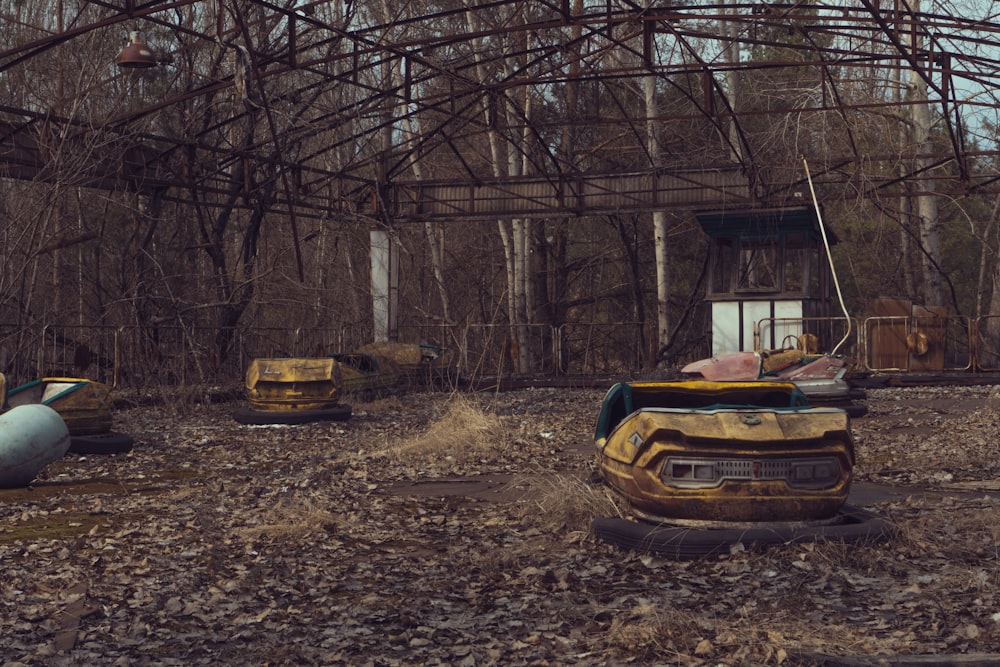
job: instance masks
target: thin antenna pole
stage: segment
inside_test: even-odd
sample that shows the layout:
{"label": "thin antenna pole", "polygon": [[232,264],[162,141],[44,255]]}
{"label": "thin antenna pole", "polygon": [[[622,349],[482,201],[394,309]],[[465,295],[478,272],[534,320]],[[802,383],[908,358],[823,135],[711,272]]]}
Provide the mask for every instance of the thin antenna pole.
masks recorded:
{"label": "thin antenna pole", "polygon": [[807,160],[803,155],[802,159],[805,169],[806,176],[809,184],[810,192],[817,218],[828,261],[841,308],[847,324],[847,329],[844,336],[831,351],[831,355],[835,355],[837,351],[845,342],[849,337],[852,331],[851,319],[846,308],[840,286],[836,270],[834,266],[830,247],[822,217],[822,215],[816,195]]}

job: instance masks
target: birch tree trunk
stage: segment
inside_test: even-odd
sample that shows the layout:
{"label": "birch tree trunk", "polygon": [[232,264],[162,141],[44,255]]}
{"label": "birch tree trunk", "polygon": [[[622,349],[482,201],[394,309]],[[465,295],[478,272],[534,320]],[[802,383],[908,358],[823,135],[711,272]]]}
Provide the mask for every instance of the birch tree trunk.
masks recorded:
{"label": "birch tree trunk", "polygon": [[[501,219],[497,221],[498,231],[504,250],[506,274],[506,309],[510,331],[508,338],[503,342],[504,354],[517,372],[522,372],[526,365],[526,330],[524,326],[526,309],[526,284],[527,278],[526,261],[530,236],[525,222],[517,220],[506,221]],[[516,122],[517,114],[509,99],[503,97],[503,106],[499,110],[484,104],[483,111],[489,145],[493,174],[499,178],[520,175],[524,166],[512,144],[503,144],[504,138],[511,142],[516,138],[502,136],[498,128],[501,120],[506,121],[508,126]],[[489,80],[480,56],[483,51],[481,38],[475,53],[477,75],[482,82]],[[473,10],[466,11],[466,19],[470,34],[477,31]],[[509,77],[511,73],[507,62],[505,75]],[[529,115],[526,107],[525,116]]]}
{"label": "birch tree trunk", "polygon": [[[913,272],[910,267],[911,249],[910,237],[911,203],[908,191],[911,187],[905,182],[906,162],[901,159],[898,166],[898,173],[904,189],[899,199],[899,215],[900,261],[899,265],[902,269],[906,295],[911,298],[916,295]],[[909,124],[904,121],[901,113],[899,128],[899,150],[901,155],[905,153],[909,140]],[[898,108],[902,109],[903,96],[902,71],[899,67],[892,74],[896,86],[894,98]]]}
{"label": "birch tree trunk", "polygon": [[[726,92],[730,108],[735,111],[740,99],[740,80],[736,64],[740,61],[741,55],[738,42],[736,41],[737,21],[725,21],[722,27],[722,32],[727,38],[724,49],[724,61],[733,65],[726,69]],[[736,162],[743,162],[744,154],[741,136],[737,130],[736,117],[734,113],[729,125],[728,143],[731,159]],[[725,13],[737,14],[736,0],[733,0],[733,8]]]}
{"label": "birch tree trunk", "polygon": [[[657,339],[657,349],[664,349],[669,345],[670,339],[669,300],[669,265],[667,241],[667,220],[666,211],[656,209],[653,213],[654,240],[656,279]],[[659,119],[659,110],[656,98],[656,77],[651,75],[644,78],[645,100],[645,112],[647,120],[647,149],[654,177],[661,164],[662,151],[660,142],[661,126]]]}
{"label": "birch tree trunk", "polygon": [[[1000,218],[1000,194],[995,199],[990,218],[982,235],[979,280],[976,303],[976,318],[987,316],[979,333],[984,342],[977,351],[977,362],[981,368],[996,368],[1000,363],[1000,264],[997,260],[1000,243],[1000,228],[997,223]],[[981,303],[986,293],[990,295],[988,304]],[[988,270],[987,266],[992,258],[992,266]],[[988,290],[986,285],[987,279],[990,284]]]}
{"label": "birch tree trunk", "polygon": [[[443,250],[444,237],[441,231],[440,225],[430,222],[424,222],[424,233],[429,249],[433,276],[441,303],[442,313],[442,323],[447,324],[452,323],[450,302],[446,282],[444,277]],[[410,143],[414,143],[421,135],[419,118],[414,120],[413,116],[404,113],[400,114],[406,118],[406,123],[410,138]],[[410,166],[416,181],[421,181],[424,177],[422,166],[415,154],[411,153]],[[396,69],[397,84],[402,85],[402,74]]]}
{"label": "birch tree trunk", "polygon": [[986,314],[985,325],[980,332],[980,336],[985,338],[977,360],[981,367],[989,369],[994,369],[1000,366],[1000,262],[994,261],[990,277],[991,281],[992,294]]}
{"label": "birch tree trunk", "polygon": [[[512,220],[514,247],[514,287],[515,337],[518,353],[516,360],[517,371],[522,374],[529,372],[533,366],[534,355],[529,328],[531,308],[530,275],[530,256],[531,220],[526,218]],[[531,109],[530,89],[526,86],[523,103],[524,115],[524,126],[521,146],[527,146],[527,134],[530,133]],[[522,151],[513,175],[524,175],[528,169],[527,151]],[[511,104],[508,108],[512,121],[516,111]],[[517,155],[516,151],[511,151],[510,155]]]}
{"label": "birch tree trunk", "polygon": [[[916,199],[916,209],[922,253],[921,259],[925,306],[941,306],[945,304],[945,287],[939,266],[942,255],[941,225],[936,196],[932,195],[933,183],[925,171],[930,165],[930,158],[924,157],[933,153],[930,137],[930,112],[927,100],[927,83],[914,69],[910,76],[910,93],[914,103],[912,107],[913,147],[916,157],[914,162],[918,174],[917,187],[921,190]],[[911,51],[915,54],[922,48],[922,40],[919,29],[914,31]],[[914,15],[920,11],[919,0],[913,0]]]}

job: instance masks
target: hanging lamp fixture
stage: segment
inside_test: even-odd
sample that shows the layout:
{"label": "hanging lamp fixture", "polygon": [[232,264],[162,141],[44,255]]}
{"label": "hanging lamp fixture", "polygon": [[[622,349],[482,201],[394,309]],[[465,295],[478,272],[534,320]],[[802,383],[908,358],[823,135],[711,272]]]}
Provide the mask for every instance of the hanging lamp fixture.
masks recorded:
{"label": "hanging lamp fixture", "polygon": [[158,63],[156,56],[144,42],[138,31],[131,31],[129,38],[129,42],[122,50],[116,58],[116,63],[119,67],[136,69],[141,68],[148,68],[156,66]]}

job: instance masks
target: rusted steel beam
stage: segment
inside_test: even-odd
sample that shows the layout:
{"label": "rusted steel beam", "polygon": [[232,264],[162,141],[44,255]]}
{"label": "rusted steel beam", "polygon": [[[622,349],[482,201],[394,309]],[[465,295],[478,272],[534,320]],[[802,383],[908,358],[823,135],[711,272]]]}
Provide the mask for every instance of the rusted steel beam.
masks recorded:
{"label": "rusted steel beam", "polygon": [[433,221],[593,215],[660,210],[666,207],[687,208],[745,206],[755,203],[747,179],[736,167],[716,169],[624,174],[576,174],[566,179],[528,178],[471,184],[412,182],[396,182],[393,191],[396,218]]}
{"label": "rusted steel beam", "polygon": [[[852,69],[859,80],[867,70],[887,73],[886,82],[912,72],[926,82],[939,107],[948,138],[928,160],[937,165],[957,165],[955,176],[920,176],[923,187],[954,196],[998,191],[998,179],[976,171],[975,158],[996,156],[996,152],[969,150],[965,110],[998,108],[997,100],[965,99],[955,86],[966,80],[992,91],[1000,80],[1000,58],[988,49],[1000,34],[1000,24],[993,19],[898,11],[899,4],[869,0],[853,3],[672,2],[660,8],[641,3],[576,4],[563,0],[541,0],[523,5],[532,10],[524,21],[484,22],[465,32],[434,29],[444,21],[464,22],[466,7],[443,8],[381,24],[339,23],[323,1],[254,0],[257,11],[240,27],[223,11],[201,26],[179,26],[177,10],[200,0],[147,0],[129,3],[87,0],[90,23],[75,23],[71,30],[25,41],[0,51],[0,72],[6,72],[90,32],[119,30],[125,21],[150,24],[187,40],[186,48],[234,48],[241,27],[289,24],[287,43],[252,51],[259,88],[300,77],[303,82],[263,100],[266,111],[293,98],[350,89],[350,99],[327,110],[302,112],[301,122],[284,124],[280,138],[262,133],[253,146],[234,147],[216,138],[249,118],[239,107],[192,137],[153,136],[141,125],[161,112],[222,93],[233,85],[232,76],[149,102],[142,108],[102,121],[57,119],[82,134],[93,130],[135,139],[129,165],[109,165],[99,159],[86,169],[86,183],[108,188],[170,188],[174,197],[184,188],[204,194],[224,193],[227,166],[247,160],[281,174],[295,169],[297,186],[284,192],[278,211],[311,211],[329,208],[328,191],[343,193],[348,211],[373,178],[375,157],[362,155],[344,167],[328,168],[328,156],[365,141],[406,118],[419,116],[424,134],[419,141],[396,147],[388,157],[387,188],[396,220],[448,220],[462,217],[578,215],[651,210],[658,206],[753,201],[751,185],[700,191],[665,180],[644,186],[635,173],[576,175],[550,153],[545,138],[565,127],[617,131],[638,145],[646,120],[641,111],[516,120],[505,128],[512,135],[532,136],[535,143],[519,150],[539,153],[540,177],[485,184],[474,151],[460,152],[485,138],[485,105],[510,103],[532,91],[543,96],[571,82],[627,87],[651,73],[674,84],[694,76],[692,102],[657,121],[706,121],[719,136],[728,128],[743,136],[772,114],[856,113],[867,118],[905,113],[912,100],[859,102],[834,71]],[[723,82],[730,71],[759,74],[786,68],[817,68],[822,98],[794,110],[728,105]],[[13,178],[53,178],[33,135],[48,114],[36,110],[11,108],[0,134],[0,174]],[[763,195],[791,191],[796,175],[768,162],[748,144],[740,156]],[[456,156],[453,180],[425,184],[402,180],[414,159],[437,152]],[[827,158],[842,167],[823,176],[823,185],[850,184],[862,161],[895,163],[918,156],[865,152],[854,144],[855,155]],[[703,57],[698,50],[707,40],[728,40],[743,49],[767,49],[773,57],[760,59]],[[360,124],[350,137],[331,130],[397,102],[401,116]],[[895,191],[908,176],[887,170],[884,177],[865,180],[868,193]],[[458,50],[502,38],[510,49],[482,50],[483,60],[454,58]],[[402,81],[388,84],[380,78],[381,68],[404,62]],[[688,49],[691,58],[663,58],[660,49],[667,41]],[[478,2],[474,13],[512,6],[512,2]],[[303,146],[292,165],[279,147],[297,143]],[[475,69],[481,65],[499,74],[482,81]],[[178,166],[198,165],[197,179]]]}

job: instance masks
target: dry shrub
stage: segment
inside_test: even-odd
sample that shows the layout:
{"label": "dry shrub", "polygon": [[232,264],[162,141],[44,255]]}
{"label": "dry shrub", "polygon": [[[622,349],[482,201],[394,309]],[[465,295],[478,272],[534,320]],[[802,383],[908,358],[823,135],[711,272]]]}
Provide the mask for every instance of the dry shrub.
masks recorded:
{"label": "dry shrub", "polygon": [[[894,534],[887,538],[872,538],[849,541],[833,539],[802,543],[764,550],[759,559],[764,562],[760,567],[771,567],[777,569],[789,566],[783,558],[793,553],[799,561],[806,558],[817,567],[835,571],[847,570],[871,573],[881,571],[889,571],[895,567],[895,561],[898,556],[899,534]],[[773,557],[774,561],[767,560]]]}
{"label": "dry shrub", "polygon": [[534,562],[538,556],[538,548],[536,544],[524,545],[513,544],[502,549],[488,544],[470,544],[470,548],[455,554],[454,566],[457,571],[465,572],[482,585],[494,584],[509,585],[512,574],[521,571],[525,566],[526,559]]}
{"label": "dry shrub", "polygon": [[805,656],[822,651],[850,653],[860,647],[857,634],[848,624],[832,624],[826,629],[841,641],[831,644],[826,636],[814,636],[814,628],[792,617],[737,609],[722,616],[711,613],[697,613],[660,602],[644,601],[612,618],[606,640],[631,662],[637,661],[697,667],[713,664],[738,666],[789,665],[814,664]]}
{"label": "dry shrub", "polygon": [[607,632],[608,644],[635,659],[646,661],[653,659],[671,659],[671,664],[686,665],[702,664],[702,659],[695,656],[702,630],[699,626],[699,620],[695,615],[667,604],[647,602],[639,603],[632,609],[619,614],[613,618]]}
{"label": "dry shrub", "polygon": [[975,497],[962,500],[947,499],[923,510],[919,515],[898,522],[899,533],[897,543],[899,547],[915,554],[932,554],[956,562],[976,562],[986,559],[996,561],[1000,556],[1000,507],[993,506],[991,501],[984,503]]}
{"label": "dry shrub", "polygon": [[647,604],[639,605],[629,613],[620,615],[614,618],[608,630],[607,637],[608,644],[619,649],[626,654],[642,660],[671,657],[679,660],[677,664],[687,664],[680,659],[693,652],[688,646],[691,639],[698,636],[699,632],[697,625],[688,613],[665,605]]}
{"label": "dry shrub", "polygon": [[621,514],[620,501],[609,488],[602,484],[592,482],[575,474],[534,475],[516,479],[511,486],[523,491],[520,513],[522,519],[550,534],[564,529],[589,531],[589,526],[593,519],[603,516],[617,516]]}
{"label": "dry shrub", "polygon": [[318,530],[330,531],[336,528],[343,521],[337,515],[316,506],[308,499],[283,500],[263,517],[260,524],[237,529],[235,533],[245,539],[250,540],[266,537],[279,540],[298,539]]}
{"label": "dry shrub", "polygon": [[409,458],[422,458],[445,459],[454,463],[466,463],[476,461],[493,452],[504,448],[510,439],[508,429],[497,415],[485,411],[475,399],[456,393],[449,400],[441,417],[429,425],[424,433],[391,446],[397,455],[404,455]]}
{"label": "dry shrub", "polygon": [[377,414],[382,414],[398,412],[402,410],[404,406],[398,395],[393,394],[391,395],[379,396],[367,401],[362,400],[360,396],[351,398],[348,402],[355,401],[365,403],[367,411]]}

